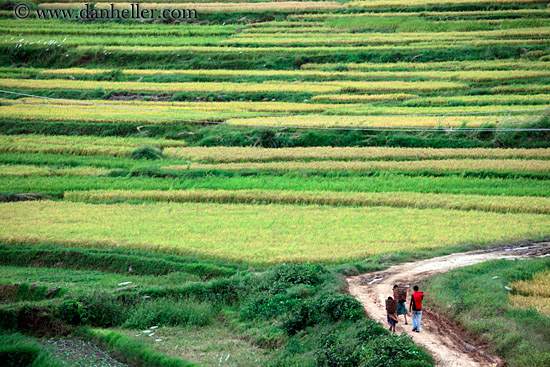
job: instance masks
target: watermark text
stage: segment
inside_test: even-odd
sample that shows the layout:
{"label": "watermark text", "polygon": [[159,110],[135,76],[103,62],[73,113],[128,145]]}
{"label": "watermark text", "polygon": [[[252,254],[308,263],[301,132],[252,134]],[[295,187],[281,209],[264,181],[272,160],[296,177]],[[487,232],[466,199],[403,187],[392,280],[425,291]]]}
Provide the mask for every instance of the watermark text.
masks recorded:
{"label": "watermark text", "polygon": [[114,3],[104,5],[98,8],[88,3],[84,4],[84,7],[80,9],[76,8],[41,8],[31,9],[27,4],[21,3],[14,6],[14,14],[16,18],[21,19],[32,17],[39,19],[83,19],[87,20],[104,19],[108,20],[115,19],[194,19],[198,17],[197,11],[193,9],[165,8],[146,8],[138,3],[125,4],[117,8]]}

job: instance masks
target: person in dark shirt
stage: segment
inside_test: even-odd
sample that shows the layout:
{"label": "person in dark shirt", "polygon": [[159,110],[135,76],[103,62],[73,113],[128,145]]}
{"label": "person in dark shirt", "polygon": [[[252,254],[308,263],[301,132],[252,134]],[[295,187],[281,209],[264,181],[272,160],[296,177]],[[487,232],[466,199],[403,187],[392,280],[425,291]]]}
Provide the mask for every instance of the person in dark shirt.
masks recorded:
{"label": "person in dark shirt", "polygon": [[422,315],[422,304],[424,293],[419,291],[418,285],[413,287],[414,292],[411,296],[411,299],[409,309],[411,313],[413,322],[413,327],[412,331],[420,332],[420,327]]}
{"label": "person in dark shirt", "polygon": [[397,308],[397,301],[390,296],[386,301],[387,321],[390,326],[389,330],[393,332],[397,331],[396,330],[397,318],[396,312]]}

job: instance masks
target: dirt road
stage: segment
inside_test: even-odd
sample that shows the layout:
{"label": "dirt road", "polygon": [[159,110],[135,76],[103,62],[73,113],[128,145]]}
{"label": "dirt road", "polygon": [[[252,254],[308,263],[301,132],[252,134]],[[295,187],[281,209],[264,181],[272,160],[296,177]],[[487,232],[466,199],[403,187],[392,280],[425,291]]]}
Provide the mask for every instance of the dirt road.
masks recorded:
{"label": "dirt road", "polygon": [[[363,305],[368,315],[375,320],[386,325],[385,299],[392,294],[392,288],[395,283],[406,284],[410,286],[411,282],[433,275],[446,272],[455,268],[471,265],[485,261],[504,258],[513,258],[529,256],[547,256],[550,252],[550,243],[540,243],[527,246],[517,247],[511,247],[461,253],[410,263],[395,266],[383,271],[350,277],[347,280],[350,293],[356,297]],[[435,357],[437,367],[476,367],[499,366],[503,364],[500,359],[487,353],[485,345],[463,328],[437,313],[428,307],[424,306],[420,333],[412,332],[412,319],[408,317],[408,325],[405,325],[401,315],[397,327],[397,332],[411,335],[415,343],[424,347]]]}

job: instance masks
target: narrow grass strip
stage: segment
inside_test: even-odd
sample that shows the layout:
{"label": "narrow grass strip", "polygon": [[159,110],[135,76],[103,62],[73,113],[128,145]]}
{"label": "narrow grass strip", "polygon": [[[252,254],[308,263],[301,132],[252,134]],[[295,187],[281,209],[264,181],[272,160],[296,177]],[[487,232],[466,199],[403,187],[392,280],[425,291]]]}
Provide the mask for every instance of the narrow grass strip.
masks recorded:
{"label": "narrow grass strip", "polygon": [[61,168],[27,165],[8,165],[0,164],[0,177],[6,176],[29,177],[56,176],[96,176],[106,174],[110,171],[104,168],[90,167],[79,167]]}
{"label": "narrow grass strip", "polygon": [[297,93],[326,93],[344,91],[350,88],[357,90],[397,90],[432,91],[468,87],[461,83],[440,81],[434,82],[421,81],[415,82],[392,81],[378,82],[318,82],[297,82],[275,83],[271,82],[259,83],[206,82],[157,83],[135,82],[89,81],[54,79],[42,80],[20,79],[0,79],[0,87],[9,89],[16,88],[22,89],[91,90],[102,88],[106,90],[118,90],[152,92],[177,92],[212,93],[216,92],[233,93],[245,93],[249,94],[274,92]]}
{"label": "narrow grass strip", "polygon": [[550,174],[550,163],[546,160],[512,160],[494,159],[490,160],[482,159],[473,160],[465,159],[442,159],[440,160],[414,161],[331,161],[309,162],[274,162],[258,163],[254,162],[238,163],[204,164],[173,165],[164,168],[175,170],[188,170],[192,169],[199,170],[238,171],[250,170],[282,172],[311,171],[361,172],[395,171],[404,172],[433,172],[437,173],[460,172],[490,172],[528,174]]}
{"label": "narrow grass strip", "polygon": [[34,153],[57,154],[67,154],[83,156],[102,156],[123,157],[127,156],[137,148],[145,146],[155,146],[160,148],[169,147],[182,147],[187,144],[183,141],[177,140],[138,138],[105,137],[89,136],[52,136],[33,134],[28,135],[0,135],[0,153]]}
{"label": "narrow grass strip", "polygon": [[410,192],[357,193],[347,192],[332,192],[310,191],[296,192],[288,191],[246,190],[172,190],[168,191],[154,190],[134,191],[112,190],[92,190],[90,191],[77,191],[65,192],[63,199],[73,201],[100,202],[131,202],[135,201],[172,202],[199,202],[222,203],[263,204],[292,204],[315,205],[350,206],[381,206],[417,208],[438,208],[509,213],[523,213],[550,214],[550,198],[507,196],[460,195],[452,194],[429,194]]}
{"label": "narrow grass strip", "polygon": [[310,63],[304,64],[300,67],[305,70],[328,69],[339,68],[345,70],[426,70],[430,71],[435,70],[486,70],[515,69],[527,70],[538,69],[546,69],[550,67],[550,62],[536,61],[517,59],[504,59],[500,60],[477,60],[459,61],[421,62],[374,63],[370,62],[360,63]]}

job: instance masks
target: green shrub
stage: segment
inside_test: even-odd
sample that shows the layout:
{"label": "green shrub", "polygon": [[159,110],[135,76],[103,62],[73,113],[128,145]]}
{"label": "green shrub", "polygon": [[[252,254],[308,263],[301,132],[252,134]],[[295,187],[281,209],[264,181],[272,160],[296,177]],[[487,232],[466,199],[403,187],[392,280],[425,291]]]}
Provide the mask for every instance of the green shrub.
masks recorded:
{"label": "green shrub", "polygon": [[359,301],[348,295],[336,293],[337,294],[329,294],[321,297],[317,304],[319,311],[323,317],[327,318],[330,321],[346,320],[353,321],[358,320],[363,316],[362,307]]}
{"label": "green shrub", "polygon": [[208,299],[215,302],[220,303],[232,304],[240,299],[242,294],[246,292],[240,281],[237,279],[226,279],[222,278],[213,280],[210,285],[208,291]]}
{"label": "green shrub", "polygon": [[158,148],[150,146],[143,146],[145,147],[140,147],[131,152],[130,157],[130,158],[135,159],[149,159],[154,160],[163,158],[163,156],[162,152]]}
{"label": "green shrub", "polygon": [[268,297],[262,296],[253,299],[246,304],[242,309],[240,316],[241,320],[270,319],[276,318],[292,309],[300,300],[294,299],[290,299],[286,294],[279,294],[277,295]]}
{"label": "green shrub", "polygon": [[365,367],[370,367],[374,366],[385,367],[393,367],[406,361],[410,364],[413,361],[425,362],[426,355],[419,346],[414,345],[411,337],[404,335],[389,334],[372,340],[362,345],[360,353],[361,362],[358,366]]}
{"label": "green shrub", "polygon": [[88,311],[84,303],[79,300],[72,299],[68,299],[61,304],[58,309],[58,314],[61,319],[66,322],[72,325],[78,325],[83,323],[87,321],[89,316]]}
{"label": "green shrub", "polygon": [[345,345],[333,334],[323,334],[320,339],[317,350],[315,352],[316,357],[315,362],[316,366],[321,367],[354,367],[359,365],[359,358],[358,353],[354,350],[353,346]]}
{"label": "green shrub", "polygon": [[322,280],[321,274],[326,273],[326,269],[322,265],[282,264],[275,267],[274,272],[274,280],[279,282],[291,284],[296,285],[294,284],[316,285],[320,284]]}
{"label": "green shrub", "polygon": [[357,338],[362,342],[368,342],[379,337],[388,333],[386,329],[383,326],[371,319],[363,320],[361,328],[357,332]]}
{"label": "green shrub", "polygon": [[308,300],[297,303],[289,313],[284,317],[281,327],[288,335],[293,335],[309,326],[313,325],[319,321],[319,314],[316,306],[313,302]]}
{"label": "green shrub", "polygon": [[286,292],[289,297],[294,298],[307,298],[313,296],[315,293],[315,287],[309,285],[303,284],[300,284],[293,286],[286,289]]}
{"label": "green shrub", "polygon": [[127,311],[121,302],[104,292],[100,293],[95,293],[82,297],[82,303],[86,305],[87,313],[87,320],[89,324],[100,327],[109,327],[121,325],[127,316]]}

